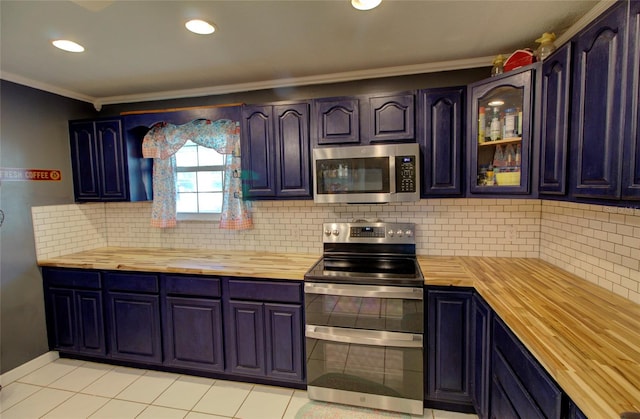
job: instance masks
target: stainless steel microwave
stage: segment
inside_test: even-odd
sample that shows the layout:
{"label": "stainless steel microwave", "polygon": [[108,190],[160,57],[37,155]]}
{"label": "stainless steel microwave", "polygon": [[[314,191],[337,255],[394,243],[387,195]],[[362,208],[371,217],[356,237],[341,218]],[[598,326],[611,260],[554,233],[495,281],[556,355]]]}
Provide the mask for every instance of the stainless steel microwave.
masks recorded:
{"label": "stainless steel microwave", "polygon": [[382,203],[418,201],[420,197],[420,167],[419,144],[384,144],[361,146],[318,148],[313,149],[313,171],[314,201],[318,203]]}

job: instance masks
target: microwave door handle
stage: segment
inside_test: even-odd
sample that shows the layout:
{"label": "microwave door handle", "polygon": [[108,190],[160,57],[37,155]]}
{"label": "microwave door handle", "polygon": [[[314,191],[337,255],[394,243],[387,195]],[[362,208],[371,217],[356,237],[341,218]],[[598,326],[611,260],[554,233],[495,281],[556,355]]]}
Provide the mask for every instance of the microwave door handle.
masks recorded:
{"label": "microwave door handle", "polygon": [[423,339],[422,335],[417,334],[368,330],[338,328],[325,326],[307,325],[305,333],[306,337],[320,340],[336,342],[374,346],[410,348],[423,348]]}
{"label": "microwave door handle", "polygon": [[396,192],[396,160],[394,156],[390,156],[389,159],[389,190],[391,194],[395,194]]}
{"label": "microwave door handle", "polygon": [[308,294],[317,294],[356,297],[383,298],[389,299],[393,298],[400,299],[423,300],[423,288],[402,287],[382,286],[352,285],[346,284],[333,284],[305,283],[304,288],[304,292]]}

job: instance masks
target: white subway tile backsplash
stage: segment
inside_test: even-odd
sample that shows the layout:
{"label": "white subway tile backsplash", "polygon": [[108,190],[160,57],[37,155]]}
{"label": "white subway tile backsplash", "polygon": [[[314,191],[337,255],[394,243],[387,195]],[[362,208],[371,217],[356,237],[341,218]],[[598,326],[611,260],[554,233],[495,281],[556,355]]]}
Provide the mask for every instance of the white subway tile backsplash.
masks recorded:
{"label": "white subway tile backsplash", "polygon": [[423,199],[416,203],[373,205],[319,205],[309,201],[262,201],[253,203],[254,228],[246,231],[219,230],[217,222],[182,221],[173,229],[158,229],[150,226],[151,203],[105,203],[36,207],[32,209],[37,259],[45,259],[79,251],[108,246],[130,247],[201,248],[228,250],[322,254],[321,223],[361,219],[416,223],[417,253],[423,255],[512,257],[540,258],[634,301],[640,300],[640,210],[530,199]]}

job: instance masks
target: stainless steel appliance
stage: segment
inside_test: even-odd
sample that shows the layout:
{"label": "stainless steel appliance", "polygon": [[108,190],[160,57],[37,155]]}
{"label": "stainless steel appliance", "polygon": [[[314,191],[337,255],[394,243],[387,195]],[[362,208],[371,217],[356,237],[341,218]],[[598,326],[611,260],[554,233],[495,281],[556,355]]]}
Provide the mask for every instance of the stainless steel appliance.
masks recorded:
{"label": "stainless steel appliance", "polygon": [[413,224],[357,221],[352,223],[328,223],[323,225],[323,257],[305,274],[305,294],[307,387],[308,397],[312,399],[423,415],[423,343],[424,321],[423,278],[415,257],[415,229]]}
{"label": "stainless steel appliance", "polygon": [[419,144],[385,144],[362,146],[317,148],[313,150],[313,169],[314,201],[320,203],[377,203],[418,201],[420,197],[420,153]]}

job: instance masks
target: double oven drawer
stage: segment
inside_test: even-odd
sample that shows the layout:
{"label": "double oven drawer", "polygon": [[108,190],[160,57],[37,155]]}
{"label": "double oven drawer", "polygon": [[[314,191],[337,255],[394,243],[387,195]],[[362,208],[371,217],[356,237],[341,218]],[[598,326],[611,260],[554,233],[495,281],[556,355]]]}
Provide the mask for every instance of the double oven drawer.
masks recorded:
{"label": "double oven drawer", "polygon": [[310,398],[384,409],[402,411],[413,414],[423,414],[423,355],[424,307],[422,287],[400,287],[306,282],[304,290],[305,294],[306,335],[308,390]]}

